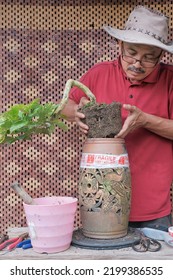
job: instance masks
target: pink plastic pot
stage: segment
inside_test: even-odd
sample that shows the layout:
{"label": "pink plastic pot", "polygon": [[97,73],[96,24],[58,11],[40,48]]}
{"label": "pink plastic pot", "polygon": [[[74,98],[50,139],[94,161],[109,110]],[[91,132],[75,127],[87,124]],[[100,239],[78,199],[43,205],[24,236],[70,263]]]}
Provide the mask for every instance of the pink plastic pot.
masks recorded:
{"label": "pink plastic pot", "polygon": [[72,236],[74,227],[74,221],[75,215],[77,208],[77,199],[72,197],[43,197],[34,199],[37,205],[31,205],[23,203],[26,216],[27,222],[29,229],[29,233],[34,251],[40,253],[55,253],[67,250],[70,246],[72,240]]}

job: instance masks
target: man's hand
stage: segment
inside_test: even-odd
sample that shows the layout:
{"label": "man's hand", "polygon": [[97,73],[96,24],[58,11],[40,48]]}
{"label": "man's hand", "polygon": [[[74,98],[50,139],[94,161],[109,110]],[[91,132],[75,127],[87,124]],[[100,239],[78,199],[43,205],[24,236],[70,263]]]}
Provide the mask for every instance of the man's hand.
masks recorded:
{"label": "man's hand", "polygon": [[116,136],[116,137],[120,137],[123,138],[129,133],[130,133],[136,129],[140,127],[144,127],[147,121],[146,114],[147,113],[145,113],[135,106],[134,106],[127,104],[123,104],[123,108],[129,112],[129,114],[125,121],[123,126],[121,130]]}
{"label": "man's hand", "polygon": [[89,127],[85,124],[83,123],[81,119],[84,119],[85,117],[85,115],[83,113],[79,112],[78,111],[79,108],[81,108],[89,102],[89,101],[86,97],[82,97],[79,104],[76,108],[75,117],[76,124],[78,125],[81,132],[85,134],[89,133],[88,132]]}

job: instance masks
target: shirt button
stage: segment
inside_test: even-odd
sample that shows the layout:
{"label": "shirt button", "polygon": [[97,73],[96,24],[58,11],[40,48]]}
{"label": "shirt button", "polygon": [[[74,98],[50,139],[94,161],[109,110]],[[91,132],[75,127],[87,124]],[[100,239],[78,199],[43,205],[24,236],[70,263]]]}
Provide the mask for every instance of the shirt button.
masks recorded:
{"label": "shirt button", "polygon": [[133,97],[132,93],[130,96],[129,94],[129,98],[133,98]]}

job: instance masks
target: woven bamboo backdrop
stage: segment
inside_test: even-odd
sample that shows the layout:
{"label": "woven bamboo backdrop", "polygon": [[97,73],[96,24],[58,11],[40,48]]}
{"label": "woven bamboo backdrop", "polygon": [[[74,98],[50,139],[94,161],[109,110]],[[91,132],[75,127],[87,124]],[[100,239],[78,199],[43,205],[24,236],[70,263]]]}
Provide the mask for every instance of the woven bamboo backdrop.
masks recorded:
{"label": "woven bamboo backdrop", "polygon": [[[27,103],[38,97],[42,103],[51,101],[56,103],[60,101],[66,81],[70,78],[77,79],[94,64],[100,61],[111,60],[117,56],[117,47],[114,40],[101,28],[105,24],[122,28],[130,12],[136,5],[140,4],[159,9],[170,17],[170,38],[173,38],[173,1],[75,1],[69,0],[65,1],[47,0],[8,0],[0,2],[0,27],[1,49],[0,53],[1,63],[1,85],[0,92],[1,96],[0,111],[4,111],[14,104],[19,103]],[[27,225],[21,200],[12,190],[10,186],[16,180],[34,197],[57,195],[63,195],[78,196],[78,186],[79,164],[84,137],[74,124],[68,124],[69,128],[68,132],[64,132],[58,129],[50,137],[44,136],[33,137],[31,141],[16,143],[10,146],[6,145],[0,146],[0,164],[1,168],[0,175],[0,232],[4,232],[9,227],[18,227]],[[79,210],[76,216],[76,226],[80,225]],[[171,62],[172,57],[167,54],[164,60]]]}

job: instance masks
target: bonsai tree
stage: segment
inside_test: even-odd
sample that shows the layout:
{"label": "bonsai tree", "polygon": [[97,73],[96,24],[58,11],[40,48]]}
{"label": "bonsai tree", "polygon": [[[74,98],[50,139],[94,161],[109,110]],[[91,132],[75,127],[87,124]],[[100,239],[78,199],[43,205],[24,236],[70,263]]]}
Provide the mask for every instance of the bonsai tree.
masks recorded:
{"label": "bonsai tree", "polygon": [[0,114],[0,144],[8,143],[9,144],[13,143],[19,140],[30,140],[33,134],[46,134],[50,135],[56,127],[58,127],[64,130],[68,130],[66,124],[62,121],[66,119],[66,117],[60,113],[68,101],[69,90],[74,86],[77,86],[83,90],[88,97],[92,103],[96,103],[95,97],[89,89],[81,83],[75,80],[69,79],[66,83],[62,100],[59,104],[49,103],[44,104],[40,104],[39,99],[34,99],[31,103],[27,104],[19,104],[13,105],[10,109],[5,112]]}

